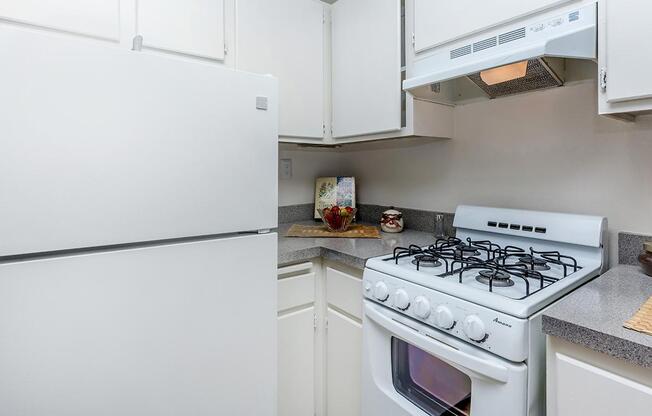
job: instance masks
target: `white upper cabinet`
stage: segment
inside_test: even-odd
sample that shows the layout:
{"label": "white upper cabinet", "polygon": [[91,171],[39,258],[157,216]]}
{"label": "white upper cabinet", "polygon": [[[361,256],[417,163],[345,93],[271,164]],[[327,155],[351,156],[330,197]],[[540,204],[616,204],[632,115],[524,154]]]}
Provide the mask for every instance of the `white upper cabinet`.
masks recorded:
{"label": "white upper cabinet", "polygon": [[600,114],[646,111],[652,110],[652,77],[650,77],[650,67],[652,67],[652,55],[649,42],[652,37],[652,26],[649,19],[652,14],[652,3],[648,0],[604,0],[604,7],[599,8],[599,67],[601,71],[600,78]]}
{"label": "white upper cabinet", "polygon": [[400,0],[339,0],[332,5],[332,119],[333,139],[401,130],[401,11]]}
{"label": "white upper cabinet", "polygon": [[217,60],[224,60],[225,52],[225,17],[223,0],[137,0],[136,22],[138,34],[143,36],[143,45],[150,48]]}
{"label": "white upper cabinet", "polygon": [[318,0],[245,0],[238,2],[236,15],[237,23],[237,57],[236,67],[242,70],[273,75],[279,79],[280,97],[280,119],[279,134],[283,137],[316,139],[321,140],[324,134],[324,4]]}
{"label": "white upper cabinet", "polygon": [[570,2],[574,0],[499,0],[489,1],[467,0],[415,0],[415,17],[414,21],[415,27],[415,50],[419,52],[470,34],[551,6]]}
{"label": "white upper cabinet", "polygon": [[120,0],[1,0],[0,5],[0,19],[8,20],[77,34],[118,41],[120,36]]}

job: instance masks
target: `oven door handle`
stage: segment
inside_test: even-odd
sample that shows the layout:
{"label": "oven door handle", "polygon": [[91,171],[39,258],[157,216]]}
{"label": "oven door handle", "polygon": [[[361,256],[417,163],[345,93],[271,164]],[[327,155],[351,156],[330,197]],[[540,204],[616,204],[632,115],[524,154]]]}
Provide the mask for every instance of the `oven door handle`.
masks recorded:
{"label": "oven door handle", "polygon": [[386,316],[371,305],[365,304],[365,315],[370,319],[387,330],[429,353],[459,366],[461,366],[480,375],[498,382],[507,383],[509,379],[509,369],[497,363],[481,359],[452,347],[434,338],[425,336],[417,330],[399,322]]}

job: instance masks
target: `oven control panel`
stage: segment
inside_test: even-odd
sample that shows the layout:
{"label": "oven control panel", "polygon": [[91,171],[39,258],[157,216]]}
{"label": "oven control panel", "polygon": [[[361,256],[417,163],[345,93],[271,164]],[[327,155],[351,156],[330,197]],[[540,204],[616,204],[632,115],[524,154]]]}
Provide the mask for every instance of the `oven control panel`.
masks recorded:
{"label": "oven control panel", "polygon": [[364,296],[369,299],[446,333],[510,360],[518,362],[525,361],[528,353],[528,342],[529,320],[521,319],[477,305],[441,292],[372,270],[365,269],[363,283]]}

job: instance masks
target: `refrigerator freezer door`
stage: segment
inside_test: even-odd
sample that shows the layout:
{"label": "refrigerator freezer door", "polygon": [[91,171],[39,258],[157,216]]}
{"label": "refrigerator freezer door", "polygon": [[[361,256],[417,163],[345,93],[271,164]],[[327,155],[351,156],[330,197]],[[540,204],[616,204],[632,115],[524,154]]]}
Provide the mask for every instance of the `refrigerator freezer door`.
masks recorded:
{"label": "refrigerator freezer door", "polygon": [[209,64],[133,51],[55,34],[5,26],[0,30],[0,256],[242,231],[275,228],[277,219],[278,110],[277,81],[271,77],[234,71]]}
{"label": "refrigerator freezer door", "polygon": [[48,259],[0,265],[0,413],[4,415],[39,416],[71,416],[250,415],[273,416],[276,411],[276,234],[267,234]]}

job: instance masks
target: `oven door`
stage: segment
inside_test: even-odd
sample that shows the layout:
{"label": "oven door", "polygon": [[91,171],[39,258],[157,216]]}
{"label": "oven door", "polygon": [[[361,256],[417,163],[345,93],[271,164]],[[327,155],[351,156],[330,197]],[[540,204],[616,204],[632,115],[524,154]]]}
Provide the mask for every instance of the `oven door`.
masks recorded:
{"label": "oven door", "polygon": [[527,416],[527,366],[522,363],[513,363],[429,327],[365,299],[364,304],[363,339],[362,416],[496,416]]}

